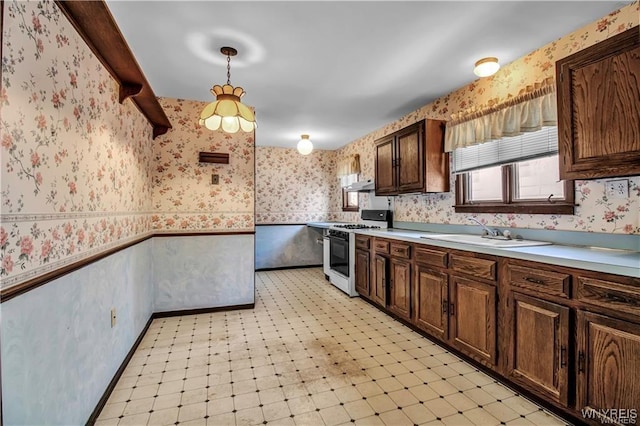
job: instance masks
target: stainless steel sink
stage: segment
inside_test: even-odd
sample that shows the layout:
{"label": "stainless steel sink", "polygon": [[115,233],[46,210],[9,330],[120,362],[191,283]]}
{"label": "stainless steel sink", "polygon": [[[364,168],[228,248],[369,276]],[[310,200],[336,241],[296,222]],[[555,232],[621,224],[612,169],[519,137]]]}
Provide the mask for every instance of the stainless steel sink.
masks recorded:
{"label": "stainless steel sink", "polygon": [[553,244],[549,242],[529,240],[507,239],[495,239],[483,237],[478,235],[458,234],[435,234],[433,235],[422,235],[421,238],[448,241],[466,244],[500,248],[511,248],[546,245],[550,245]]}

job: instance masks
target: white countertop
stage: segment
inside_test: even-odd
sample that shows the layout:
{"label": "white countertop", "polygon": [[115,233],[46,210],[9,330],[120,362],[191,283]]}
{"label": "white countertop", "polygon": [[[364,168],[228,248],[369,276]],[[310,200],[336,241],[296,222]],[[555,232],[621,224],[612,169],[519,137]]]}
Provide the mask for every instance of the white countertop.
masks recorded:
{"label": "white countertop", "polygon": [[591,247],[581,247],[555,244],[551,245],[511,248],[499,248],[482,246],[432,239],[421,238],[421,236],[430,234],[426,232],[398,229],[389,229],[387,230],[355,230],[359,234],[388,238],[428,245],[454,249],[470,251],[492,255],[531,261],[588,270],[640,278],[640,252],[625,250],[621,250]]}
{"label": "white countertop", "polygon": [[310,227],[320,228],[323,229],[327,229],[332,226],[341,223],[345,223],[343,222],[309,222],[305,224]]}

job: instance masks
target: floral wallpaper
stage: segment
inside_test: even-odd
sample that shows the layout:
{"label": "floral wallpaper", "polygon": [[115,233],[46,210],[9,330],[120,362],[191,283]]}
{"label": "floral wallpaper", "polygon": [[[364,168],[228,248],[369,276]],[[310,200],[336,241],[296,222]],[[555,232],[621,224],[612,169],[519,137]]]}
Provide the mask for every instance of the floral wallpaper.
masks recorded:
{"label": "floral wallpaper", "polygon": [[[211,131],[198,125],[196,118],[207,103],[180,99],[160,98],[160,103],[173,126],[168,133],[154,141],[152,181],[153,203],[152,228],[157,231],[170,232],[225,230],[254,230],[254,133],[239,132],[233,135]],[[229,164],[198,163],[198,155],[200,151],[229,153]],[[219,175],[219,185],[211,184],[212,174]]]}
{"label": "floral wallpaper", "polygon": [[304,156],[299,154],[296,149],[273,147],[256,147],[256,224],[270,224],[301,223],[323,221],[329,220],[330,213],[341,211],[341,205],[333,205],[331,194],[339,191],[336,169],[336,151],[314,150],[311,154]]}
{"label": "floral wallpaper", "polygon": [[[338,158],[356,153],[360,154],[362,174],[366,179],[374,176],[374,141],[379,138],[425,118],[449,120],[451,114],[459,112],[471,107],[485,105],[490,99],[497,98],[504,100],[510,94],[516,95],[524,86],[555,76],[555,62],[560,59],[639,24],[640,2],[636,1],[583,28],[542,47],[500,69],[494,76],[477,80],[357,140],[338,150]],[[640,234],[640,177],[630,177],[629,182],[629,198],[610,199],[604,191],[605,180],[576,181],[576,201],[579,205],[573,215],[473,214],[487,224],[510,227],[634,234]],[[443,194],[408,195],[395,197],[394,217],[395,221],[453,224],[468,224],[468,214],[455,213],[453,207],[455,197],[452,192]],[[337,204],[340,193],[335,191],[333,205]]]}
{"label": "floral wallpaper", "polygon": [[53,2],[6,1],[4,7],[2,65],[0,151],[2,165],[0,235],[0,285],[4,288],[146,234],[150,231],[152,142],[151,127],[130,101],[118,104],[118,86]]}

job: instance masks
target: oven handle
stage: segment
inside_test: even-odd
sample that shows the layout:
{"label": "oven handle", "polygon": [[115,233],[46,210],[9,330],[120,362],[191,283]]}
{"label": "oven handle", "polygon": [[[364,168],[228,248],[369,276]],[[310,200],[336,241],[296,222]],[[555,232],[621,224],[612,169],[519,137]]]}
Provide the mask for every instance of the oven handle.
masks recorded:
{"label": "oven handle", "polygon": [[332,240],[340,242],[348,243],[349,241],[349,239],[346,239],[339,237],[331,235],[329,235],[325,238],[327,238],[330,240]]}

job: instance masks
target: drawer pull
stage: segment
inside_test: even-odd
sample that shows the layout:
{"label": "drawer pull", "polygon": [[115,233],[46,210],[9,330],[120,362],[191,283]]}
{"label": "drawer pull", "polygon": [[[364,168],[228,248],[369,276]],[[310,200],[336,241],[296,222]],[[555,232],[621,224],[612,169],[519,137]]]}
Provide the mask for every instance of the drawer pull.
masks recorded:
{"label": "drawer pull", "polygon": [[536,284],[543,285],[546,283],[542,280],[530,277],[525,277],[524,280],[528,282]]}
{"label": "drawer pull", "polygon": [[560,367],[562,368],[566,367],[567,363],[567,358],[566,360],[567,352],[566,348],[565,346],[561,346],[560,351]]}
{"label": "drawer pull", "polygon": [[585,371],[585,357],[584,352],[580,351],[578,355],[578,372],[580,373],[584,373]]}
{"label": "drawer pull", "polygon": [[398,248],[396,248],[395,247],[394,252],[401,252],[402,250]]}

